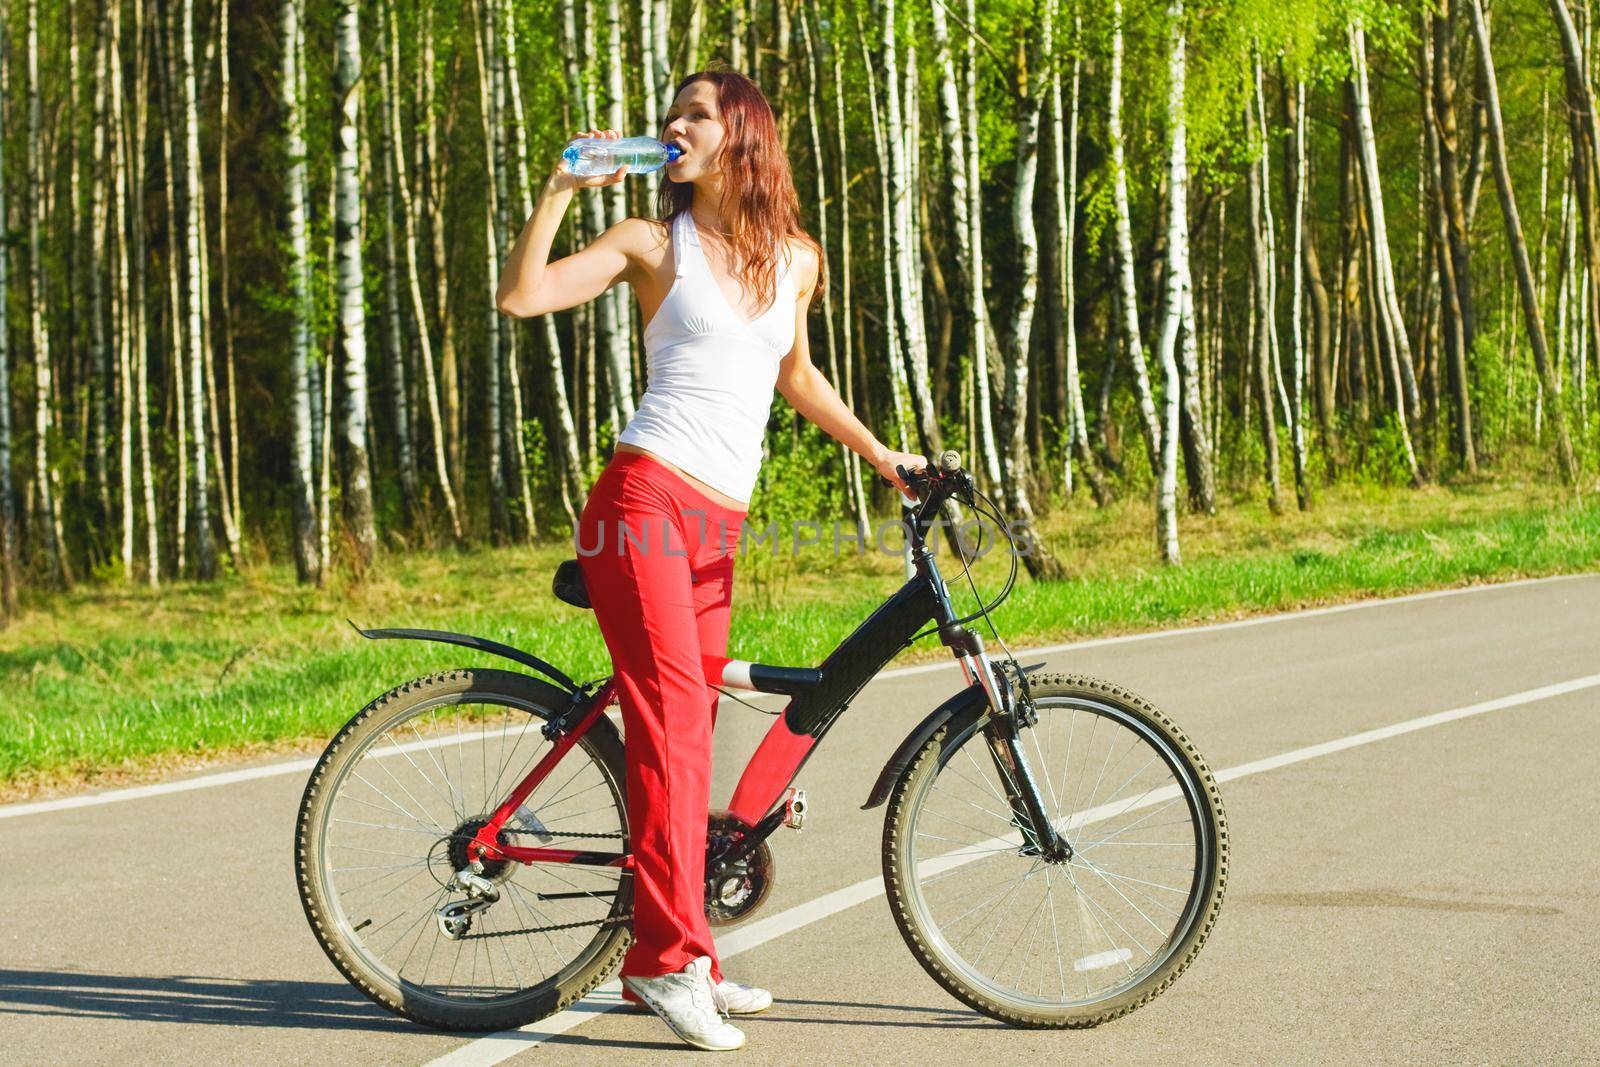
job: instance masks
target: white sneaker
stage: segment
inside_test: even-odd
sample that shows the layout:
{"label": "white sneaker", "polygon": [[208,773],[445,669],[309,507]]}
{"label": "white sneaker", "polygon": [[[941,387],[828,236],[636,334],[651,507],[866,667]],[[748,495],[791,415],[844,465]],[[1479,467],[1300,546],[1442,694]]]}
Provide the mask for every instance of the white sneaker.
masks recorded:
{"label": "white sneaker", "polygon": [[717,1002],[709,976],[711,963],[709,956],[700,956],[691,961],[681,971],[651,978],[623,977],[623,983],[666,1023],[684,1041],[700,1049],[711,1051],[736,1050],[744,1045],[745,1034],[725,1020]]}
{"label": "white sneaker", "polygon": [[770,1008],[773,1002],[773,996],[766,990],[725,979],[712,985],[714,999],[720,1009],[728,1014],[755,1014]]}

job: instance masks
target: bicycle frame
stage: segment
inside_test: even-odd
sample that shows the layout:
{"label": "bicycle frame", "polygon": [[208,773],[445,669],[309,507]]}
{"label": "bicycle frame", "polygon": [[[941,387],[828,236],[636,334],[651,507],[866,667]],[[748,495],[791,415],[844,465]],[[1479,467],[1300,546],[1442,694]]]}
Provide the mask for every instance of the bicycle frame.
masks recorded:
{"label": "bicycle frame", "polygon": [[[1009,719],[1012,700],[976,634],[960,625],[925,535],[932,521],[918,516],[907,528],[915,574],[832,650],[810,677],[796,681],[805,672],[707,656],[708,684],[737,684],[725,677],[725,665],[732,665],[734,676],[783,675],[783,691],[796,690],[785,710],[775,720],[742,773],[729,805],[730,812],[753,830],[722,862],[731,862],[753,849],[782,822],[784,796],[808,758],[861,689],[930,622],[937,623],[941,639],[961,663],[970,691],[976,686],[997,718]],[[522,779],[479,831],[466,851],[469,858],[529,863],[553,862],[631,868],[630,854],[510,845],[499,840],[503,826],[617,696],[617,682],[612,676],[585,705],[575,706],[576,724],[560,731],[552,750]],[[1052,847],[1056,837],[1044,813],[1013,730],[990,739],[1003,780],[1017,787],[1011,801],[1019,819],[1027,817]],[[575,702],[583,690],[574,689]]]}

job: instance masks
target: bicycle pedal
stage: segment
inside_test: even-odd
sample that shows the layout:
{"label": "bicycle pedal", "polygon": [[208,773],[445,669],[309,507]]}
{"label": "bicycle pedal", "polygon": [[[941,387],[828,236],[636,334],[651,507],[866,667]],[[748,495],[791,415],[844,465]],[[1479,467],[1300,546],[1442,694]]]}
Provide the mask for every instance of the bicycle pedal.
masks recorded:
{"label": "bicycle pedal", "polygon": [[797,831],[802,830],[805,821],[808,808],[807,796],[804,790],[791,788],[784,802],[784,825]]}

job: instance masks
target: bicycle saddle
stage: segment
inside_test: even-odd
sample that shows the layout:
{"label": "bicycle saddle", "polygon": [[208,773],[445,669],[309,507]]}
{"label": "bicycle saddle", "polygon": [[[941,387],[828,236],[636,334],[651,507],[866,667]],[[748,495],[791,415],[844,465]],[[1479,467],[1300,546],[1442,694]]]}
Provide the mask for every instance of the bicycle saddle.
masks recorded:
{"label": "bicycle saddle", "polygon": [[554,576],[552,588],[554,594],[559,600],[580,608],[593,609],[579,563],[576,559],[569,559],[558,565]]}

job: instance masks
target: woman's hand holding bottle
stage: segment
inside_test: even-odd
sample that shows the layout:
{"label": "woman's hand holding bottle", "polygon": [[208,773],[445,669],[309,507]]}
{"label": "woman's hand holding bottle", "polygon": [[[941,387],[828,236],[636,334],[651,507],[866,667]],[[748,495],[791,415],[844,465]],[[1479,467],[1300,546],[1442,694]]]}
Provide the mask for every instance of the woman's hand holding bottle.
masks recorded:
{"label": "woman's hand holding bottle", "polygon": [[[617,184],[624,180],[629,171],[629,166],[625,164],[610,174],[577,175],[573,173],[564,155],[558,162],[550,180],[550,186],[559,192],[581,188],[602,187]],[[622,136],[619,131],[612,129],[600,130],[592,129],[575,134],[575,138],[618,139]]]}

